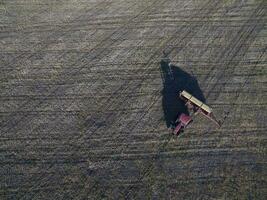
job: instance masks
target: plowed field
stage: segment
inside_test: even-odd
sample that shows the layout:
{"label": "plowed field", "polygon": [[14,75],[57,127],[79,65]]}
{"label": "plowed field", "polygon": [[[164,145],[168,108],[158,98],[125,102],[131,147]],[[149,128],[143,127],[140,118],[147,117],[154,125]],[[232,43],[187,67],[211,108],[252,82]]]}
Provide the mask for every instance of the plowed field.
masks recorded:
{"label": "plowed field", "polygon": [[[0,0],[0,185],[0,199],[180,199],[267,199],[267,159],[266,154],[267,134],[267,60],[266,49],[267,45],[266,12],[267,5],[265,0],[86,0],[19,0]],[[203,100],[212,108],[215,115],[222,123],[222,127],[218,128],[211,122],[200,115],[194,117],[192,124],[178,137],[171,134],[167,127],[171,112],[176,110],[176,95],[178,104],[178,90],[182,87],[191,89],[192,93],[199,93]],[[171,74],[175,79],[175,84],[169,86],[164,72],[163,51],[167,53],[175,72]]]}

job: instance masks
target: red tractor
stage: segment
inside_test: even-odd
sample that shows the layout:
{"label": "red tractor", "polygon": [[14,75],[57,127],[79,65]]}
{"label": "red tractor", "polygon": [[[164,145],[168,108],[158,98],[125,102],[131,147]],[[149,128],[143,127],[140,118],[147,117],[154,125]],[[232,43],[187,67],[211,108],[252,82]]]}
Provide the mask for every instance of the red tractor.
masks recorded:
{"label": "red tractor", "polygon": [[179,135],[179,133],[183,132],[184,128],[193,121],[191,117],[183,113],[177,118],[177,120],[175,122],[175,128],[173,128],[173,134],[178,135]]}
{"label": "red tractor", "polygon": [[[184,102],[185,100],[185,105],[187,106],[188,110],[192,110],[194,114],[195,115],[199,113],[200,113],[212,121],[219,127],[221,126],[221,123],[218,121],[216,119],[212,112],[212,110],[209,106],[205,104],[201,101],[196,98],[184,90],[185,91],[180,92],[179,96]],[[182,113],[177,119],[174,124],[173,129],[172,127],[173,134],[179,135],[179,133],[183,131],[188,125],[189,124],[193,121],[191,116]]]}

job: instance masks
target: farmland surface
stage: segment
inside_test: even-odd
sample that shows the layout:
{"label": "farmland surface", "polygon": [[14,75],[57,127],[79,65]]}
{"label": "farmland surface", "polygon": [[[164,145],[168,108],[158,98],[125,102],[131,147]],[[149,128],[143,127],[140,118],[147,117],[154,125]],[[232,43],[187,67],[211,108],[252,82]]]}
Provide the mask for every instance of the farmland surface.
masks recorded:
{"label": "farmland surface", "polygon": [[[0,199],[250,199],[267,199],[267,159],[266,154],[267,136],[267,58],[266,53],[267,41],[266,14],[267,2],[262,0],[59,0],[0,0]],[[195,84],[222,124],[220,129],[200,115],[194,116],[194,121],[179,137],[171,135],[166,125],[166,110],[163,103],[178,92],[167,87],[162,70],[164,66],[162,60],[164,56],[169,58],[173,67],[187,76],[181,77],[174,75],[179,84],[193,84],[186,77],[193,78]]]}

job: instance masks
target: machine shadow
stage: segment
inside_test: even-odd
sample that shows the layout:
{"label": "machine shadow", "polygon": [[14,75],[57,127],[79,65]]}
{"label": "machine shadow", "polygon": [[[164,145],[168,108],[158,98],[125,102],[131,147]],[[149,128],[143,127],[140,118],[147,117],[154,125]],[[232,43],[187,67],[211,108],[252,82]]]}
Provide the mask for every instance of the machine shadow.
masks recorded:
{"label": "machine shadow", "polygon": [[162,106],[164,113],[164,118],[168,129],[170,126],[177,118],[181,113],[189,114],[189,111],[185,105],[185,104],[179,97],[179,92],[185,90],[200,100],[205,103],[205,99],[203,94],[195,77],[184,71],[177,66],[170,63],[170,60],[162,59],[161,64],[160,62],[161,68],[161,75],[163,84],[162,97]]}

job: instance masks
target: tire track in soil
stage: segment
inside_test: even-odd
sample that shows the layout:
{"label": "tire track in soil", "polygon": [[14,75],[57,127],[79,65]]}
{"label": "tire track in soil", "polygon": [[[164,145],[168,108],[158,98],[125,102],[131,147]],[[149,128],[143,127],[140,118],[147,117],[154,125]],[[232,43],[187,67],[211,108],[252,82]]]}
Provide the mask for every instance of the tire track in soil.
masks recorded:
{"label": "tire track in soil", "polygon": [[[177,45],[172,45],[169,47],[174,46],[170,51],[169,50],[167,54],[169,55],[178,47],[174,47]],[[207,46],[200,54],[199,57],[201,57],[204,53],[207,48],[209,48],[207,47],[211,45],[210,44],[208,45]],[[215,34],[214,38],[211,43],[213,43],[216,39],[217,38]],[[228,11],[227,11],[223,13],[222,16],[222,17],[226,15]],[[184,48],[178,48],[178,51],[176,52],[179,52]],[[235,5],[238,5],[239,2],[237,1],[236,0]],[[179,42],[175,42],[178,44],[179,44]],[[186,42],[189,43],[189,42],[190,41]]]}
{"label": "tire track in soil", "polygon": [[[238,55],[240,55],[240,51],[242,56],[238,62],[239,64],[242,57],[243,58],[245,55],[248,49],[251,45],[249,44],[253,43],[254,40],[260,31],[261,29],[262,31],[263,26],[259,26],[261,25],[259,21],[259,24],[255,23],[257,24],[251,28],[251,27],[244,31],[243,28],[247,26],[245,25],[241,28],[242,32],[246,32],[238,38],[239,41],[235,43],[234,47],[233,48],[234,53],[230,56],[232,56],[229,62],[226,63],[232,64],[231,63],[231,61]],[[247,83],[247,80],[245,81],[242,85],[242,86],[238,88],[236,97],[234,99],[232,104],[231,102],[231,106],[232,107],[228,108],[228,111],[223,120],[223,123],[229,114],[229,111],[235,106],[235,102],[238,98],[240,96],[240,92],[238,92],[238,90],[241,91]],[[223,88],[220,88],[220,91],[217,93],[215,94],[218,95],[215,99],[219,96],[220,92]],[[244,47],[242,42],[250,43]],[[260,56],[260,58],[262,57],[266,50],[265,48],[264,50]],[[215,88],[219,81],[219,79],[217,79],[216,84],[214,87]],[[213,130],[209,129],[208,128],[208,133],[209,133]],[[247,23],[249,24],[249,21],[254,21],[250,19],[249,19]],[[248,75],[247,79],[248,79],[248,78],[250,74],[249,72]],[[223,77],[223,73],[220,77],[220,78]],[[257,16],[257,9],[255,12]],[[228,134],[229,136],[232,134]],[[233,71],[235,68],[234,66]],[[254,69],[253,67],[252,71]],[[222,72],[225,73],[225,71]],[[221,74],[220,71],[219,74]],[[222,85],[225,86],[225,85],[226,84]],[[263,17],[262,15],[261,18]],[[244,36],[245,34],[245,38]]]}
{"label": "tire track in soil", "polygon": [[[264,7],[262,5],[263,1],[255,10],[250,16],[246,23],[240,29],[230,43],[225,49],[215,63],[218,62],[218,64],[223,70],[216,71],[216,65],[211,69],[206,77],[205,77],[203,82],[207,83],[205,87],[208,85],[207,80],[212,72],[216,72],[213,76],[214,78],[217,77],[214,85],[208,92],[206,96],[208,98],[213,90],[217,87],[222,78],[226,77],[225,74],[227,72],[227,79],[228,81],[220,85],[219,89],[216,90],[217,93],[214,96],[214,101],[218,98],[221,92],[226,85],[234,75],[233,73],[235,69],[239,64],[249,48],[254,41],[259,32],[264,28],[264,25],[260,23],[253,23],[258,16],[260,16],[260,19],[256,21],[259,22],[264,17],[265,11]],[[227,110],[223,120],[224,121],[231,111]],[[211,127],[206,129],[205,133],[209,133],[212,129]],[[237,63],[232,61],[238,56]],[[235,66],[233,68],[231,63],[234,63]],[[226,71],[230,69],[231,69],[230,73]],[[227,60],[228,61],[223,63],[223,60]],[[253,24],[253,27],[248,25]],[[249,43],[249,45],[243,45],[245,44]],[[232,103],[234,104],[235,99]]]}
{"label": "tire track in soil", "polygon": [[[131,128],[130,128],[131,130],[133,129]],[[132,90],[131,89],[131,91],[132,91]],[[137,124],[138,124],[138,123],[137,122]],[[116,138],[115,137],[115,139],[116,139]]]}
{"label": "tire track in soil", "polygon": [[[145,65],[147,69],[148,67],[148,65],[152,63],[149,62],[153,60],[155,56],[153,56],[158,54],[156,52],[154,55],[153,54],[149,60],[147,65]],[[165,47],[160,48],[158,51],[157,49],[159,55],[160,53],[161,55],[161,50]],[[142,79],[144,80],[141,80],[141,83],[138,84],[141,85],[145,80],[146,82],[146,79]],[[172,37],[168,42],[164,43],[167,44],[165,43],[170,43],[170,40],[174,39]],[[148,70],[141,69],[145,71],[142,73],[142,74],[146,72]],[[126,89],[123,90],[129,90],[128,86]],[[130,91],[134,91],[136,90],[132,90]],[[188,34],[188,33],[189,32],[185,33]],[[134,73],[137,74],[137,73],[138,72]],[[113,103],[110,104],[113,105]],[[120,87],[119,90],[121,89]],[[126,85],[125,83],[124,85]],[[104,102],[103,104],[105,104]],[[190,30],[189,31],[190,33]]]}
{"label": "tire track in soil", "polygon": [[[117,29],[109,35],[96,46],[92,49],[91,49],[91,54],[95,55],[91,58],[93,60],[99,56],[103,53],[104,53],[107,48],[103,48],[100,52],[97,52],[97,47],[99,46],[103,46],[103,44],[107,47],[117,42],[117,40],[109,42],[109,38],[116,34],[120,31],[121,27]],[[66,80],[66,75],[67,77],[70,73],[73,77],[76,73],[77,75],[81,70],[87,66],[85,62],[80,68],[77,68],[77,69],[67,73],[63,73],[64,76],[60,79]],[[141,15],[144,12],[150,7],[148,5],[148,7],[144,9],[136,15],[130,19],[126,21],[123,25],[123,28],[127,27],[128,23],[138,17],[139,14]],[[12,121],[13,120],[16,113],[13,113],[13,115],[9,116],[9,118],[8,122],[12,123],[11,127],[13,128],[18,125],[17,124],[16,122]],[[54,89],[54,87],[51,92],[47,92],[50,94],[48,95],[56,94],[60,88],[60,86]],[[33,106],[33,109],[37,108],[45,101],[41,101],[36,104],[38,105]],[[19,110],[30,102],[30,100],[28,101],[26,101],[23,105],[18,108]],[[79,59],[78,58],[76,63],[80,62],[85,56],[85,55]],[[22,118],[18,120],[20,122],[28,116],[22,116]],[[7,124],[9,123],[5,123],[3,128],[4,128],[11,125]],[[122,32],[122,35],[124,35],[127,33]],[[4,132],[7,133],[10,129]],[[96,52],[92,52],[96,49]],[[61,78],[59,77],[57,78],[59,79]],[[65,91],[67,89],[66,87]]]}
{"label": "tire track in soil", "polygon": [[[210,91],[215,88],[218,83],[221,79],[224,74],[227,70],[227,69],[231,67],[231,64],[234,59],[238,54],[242,48],[246,40],[247,39],[251,39],[249,44],[244,46],[243,55],[238,61],[238,63],[235,63],[237,66],[246,52],[246,51],[254,40],[258,32],[263,28],[263,26],[260,27],[261,29],[256,29],[257,28],[258,24],[257,23],[252,27],[248,26],[249,23],[250,25],[252,20],[252,23],[255,19],[259,11],[263,11],[266,10],[262,8],[264,3],[263,1],[252,14],[249,18],[249,19],[241,28],[233,38],[229,44],[220,55],[215,62],[214,66],[212,68],[206,76],[203,81],[204,82],[206,83],[206,87],[208,85],[207,80],[210,76],[212,72],[216,73],[212,76],[214,77],[218,77],[218,75],[220,79],[217,79],[217,80],[214,85],[215,85]],[[220,63],[219,64],[223,69],[223,71],[218,70],[218,74],[217,72],[216,63]],[[256,34],[254,38],[251,38],[251,36],[255,30],[255,29],[257,30]],[[234,71],[235,67],[230,70]],[[226,60],[228,62],[223,62]],[[209,94],[209,92],[207,96],[208,98]],[[263,18],[263,15],[260,17]],[[230,54],[230,58],[229,60],[229,56]]]}
{"label": "tire track in soil", "polygon": [[[240,50],[241,52],[242,58],[244,57],[251,43],[253,43],[253,42],[259,31],[257,31],[256,27],[260,25],[256,24],[255,26],[251,28],[251,30],[248,28],[244,35],[246,35],[246,37],[243,37],[245,39],[242,39],[242,34],[240,38],[238,38],[238,39],[240,43],[236,42],[233,48],[234,49],[233,51],[235,52],[228,63],[231,64],[231,60],[232,62],[236,56],[236,55],[240,54]],[[238,99],[240,92],[236,92],[239,94],[234,98],[233,103],[230,103],[231,107],[227,109],[229,110],[228,111],[224,118],[222,123],[224,122],[229,114],[229,111],[233,108],[235,103],[234,102]],[[207,128],[205,134],[207,133],[212,134],[210,133],[214,131],[210,129],[212,128]],[[249,41],[249,45],[247,45],[244,47],[242,41]],[[232,130],[229,134],[225,134],[225,132],[224,131],[224,136],[232,137],[230,136],[233,134]],[[219,96],[220,92],[223,88],[220,88],[220,91],[217,93],[215,94],[217,95],[215,99]],[[214,87],[215,88],[219,81],[219,79],[217,79],[216,84]],[[245,86],[246,82],[245,80],[245,82],[241,88],[243,88]],[[242,31],[245,26],[247,25],[243,25],[243,26],[241,29]],[[236,68],[234,66],[232,71]],[[263,51],[263,53],[260,57],[265,53]],[[238,60],[238,63],[240,63],[240,60]],[[242,137],[244,136],[242,131]],[[244,147],[248,145],[246,143]],[[242,45],[244,48],[242,50]],[[209,91],[209,95],[210,93],[212,91]],[[232,75],[233,77],[233,74],[229,75],[231,76]],[[237,46],[238,48],[234,48]],[[261,29],[262,27],[258,28]],[[230,151],[230,148],[229,150],[226,151]],[[252,36],[256,35],[255,36],[255,37]],[[222,85],[225,86],[225,84]],[[218,154],[221,155],[221,153]],[[256,32],[255,30],[256,28]],[[236,49],[236,51],[234,50]],[[243,89],[239,89],[241,90]],[[234,147],[236,147],[235,145]],[[245,48],[246,47],[248,48]],[[230,129],[231,131],[231,128]]]}
{"label": "tire track in soil", "polygon": [[[231,109],[232,111],[233,109],[236,105],[239,105],[235,102],[239,102],[236,100],[238,100],[241,94],[243,94],[242,91],[247,84],[249,83],[250,74],[249,72],[244,82],[237,90],[235,94],[235,96],[233,102],[229,103],[230,106],[225,113],[226,113],[222,121],[222,125],[223,125],[225,121],[228,117],[230,113]],[[258,61],[259,63],[261,59],[264,58],[265,52],[266,54],[267,47],[265,47],[265,48],[259,57]],[[255,63],[255,66],[249,71],[253,72],[255,68],[256,68],[258,63]]]}
{"label": "tire track in soil", "polygon": [[[76,74],[80,72],[78,71],[80,71],[87,65],[85,64],[86,65],[81,66],[83,67],[77,68],[78,70],[73,72],[64,74],[63,80],[66,79],[66,75],[71,74]],[[120,31],[120,29],[116,29],[116,31],[114,32],[112,34],[105,38],[106,39],[102,41],[97,45],[99,46],[103,45],[106,41],[107,40],[112,36],[117,33],[116,32],[117,31]],[[97,54],[92,58],[90,59],[92,59],[96,58],[103,53],[106,48],[103,48],[101,52],[96,52],[93,54]],[[54,91],[49,94],[50,95],[57,92],[58,89],[60,89],[59,87],[54,90]],[[116,40],[114,41],[112,41],[111,44],[105,44],[106,47],[107,45],[107,47],[112,44],[116,42]],[[36,106],[34,107],[36,108],[42,103],[44,102],[42,101],[43,102],[38,102],[40,103]],[[147,8],[142,11],[139,13],[142,14],[142,12],[146,11],[146,9],[150,7],[148,6]],[[130,20],[136,19],[135,18],[139,15],[137,15],[135,16]],[[125,22],[124,26],[127,26],[127,22]],[[127,33],[121,33],[124,35]],[[22,109],[20,108],[22,107],[18,108],[18,109]],[[96,48],[95,48],[93,49],[98,49]],[[78,61],[79,63],[79,60]]]}
{"label": "tire track in soil", "polygon": [[[14,69],[12,66],[17,62],[18,62],[17,60],[21,61],[24,60],[29,59],[39,52],[38,51],[42,50],[46,48],[50,45],[53,44],[53,40],[49,43],[47,43],[48,38],[52,37],[55,38],[55,37],[58,38],[65,35],[70,31],[72,27],[69,26],[69,24],[68,22],[65,26],[55,29],[54,32],[46,37],[43,42],[40,42],[33,46],[32,49],[39,47],[37,51],[36,49],[35,52],[27,56],[26,52],[19,55],[13,59],[13,62],[5,64],[8,66],[12,69]],[[112,3],[110,2],[108,2],[108,4],[104,6],[106,3],[104,0],[103,2],[101,2],[94,7],[93,8],[85,9],[85,13],[95,10],[96,11],[92,13],[96,13],[104,9]],[[84,13],[79,16],[71,21],[72,22],[74,22],[79,19],[83,17],[84,17]],[[64,33],[60,32],[60,30],[63,30],[66,29]],[[12,72],[13,71],[9,72],[12,73]],[[74,24],[75,26],[75,23]]]}
{"label": "tire track in soil", "polygon": [[[9,122],[14,119],[14,118],[16,115],[16,113],[13,113],[13,116],[12,113],[9,117],[9,120],[6,120]],[[24,103],[18,108],[19,110],[25,106],[31,101],[29,100]],[[46,45],[41,48],[45,48],[48,47],[48,46],[53,43],[49,43],[47,45],[44,41],[43,43],[39,43],[40,46],[41,44]],[[49,93],[50,95],[54,93],[56,93],[56,92],[59,88],[59,87],[53,90]],[[54,36],[54,34],[50,35],[51,38],[51,36],[59,37],[63,35],[59,35],[57,36],[57,32],[56,31]],[[44,102],[42,101],[40,102],[36,105],[33,107],[36,108]],[[35,55],[36,53],[36,52],[28,56],[27,59]],[[101,10],[105,8],[102,8],[101,5],[102,7],[102,3],[96,5],[99,6],[100,6],[100,9]],[[8,124],[0,125],[5,127],[2,128],[4,128],[9,125]],[[14,128],[16,123],[16,122],[12,122],[13,126]],[[80,16],[76,18],[77,19],[81,17],[83,17],[83,15],[80,15]],[[97,12],[96,13],[99,11],[99,10],[97,10],[93,13]],[[63,56],[67,54],[66,52],[65,54],[61,55]],[[93,7],[95,8],[91,8],[94,9],[98,7]],[[3,123],[3,120],[1,120],[2,122],[0,123]],[[61,78],[64,80],[64,77]],[[108,3],[107,7],[109,5]],[[73,20],[74,22],[75,20],[75,19]],[[68,32],[64,33],[67,34],[67,33]],[[91,10],[90,8],[89,11]],[[70,28],[69,30],[71,30]],[[24,55],[23,53],[22,55]],[[7,130],[6,132],[8,132]],[[77,61],[78,63],[78,60]]]}
{"label": "tire track in soil", "polygon": [[[169,55],[177,48],[175,46],[177,45],[171,45],[174,46],[167,54]],[[205,51],[204,49],[199,56],[201,57],[201,55],[203,55]],[[228,11],[226,11],[226,12],[222,14],[222,17],[225,16]],[[237,1],[236,0],[235,5],[238,5],[239,2]],[[182,49],[183,48],[179,48],[177,52],[181,51]],[[215,37],[211,43],[213,43],[216,38],[217,37]],[[205,48],[206,49],[207,49],[209,45]],[[178,43],[179,45],[179,42],[175,42]]]}
{"label": "tire track in soil", "polygon": [[[147,175],[151,172],[150,171],[149,168],[145,173],[143,177],[143,178],[140,179],[140,181]],[[163,149],[168,145],[169,140],[164,144]],[[231,63],[231,61],[232,61],[235,56],[234,56],[230,58],[233,58],[231,59],[230,59],[229,63]],[[249,37],[245,37],[243,41],[246,41],[248,38]],[[254,30],[257,25],[255,25],[255,27],[251,30],[255,31]],[[244,25],[241,30],[247,26],[245,25]],[[153,167],[152,163],[150,169],[154,168]],[[250,45],[246,45],[247,49]],[[237,52],[239,52],[240,47],[239,49],[238,47]],[[173,49],[169,52],[167,53],[170,54]],[[258,8],[261,8],[261,6],[260,4]],[[218,84],[219,79],[217,82]],[[247,35],[250,36],[250,35],[251,34]],[[256,37],[255,35],[254,39]],[[228,49],[230,48],[225,48]],[[128,188],[127,190],[129,190]]]}
{"label": "tire track in soil", "polygon": [[[53,165],[53,164],[49,167],[50,169]],[[140,14],[144,11],[146,10],[143,10]],[[134,17],[135,18],[138,16]],[[165,2],[164,0],[163,2]],[[50,176],[50,178],[51,178],[51,177]]]}
{"label": "tire track in soil", "polygon": [[[140,81],[142,82],[138,84],[135,88],[130,90],[131,91],[135,91],[138,87],[139,89],[139,85],[140,85],[146,80],[144,79]],[[159,53],[160,55],[161,53],[161,49],[162,51],[164,47],[162,44],[162,47],[157,50]],[[150,61],[154,59],[155,56],[156,55],[158,54],[156,52],[154,56],[153,54],[150,59]],[[123,102],[118,102],[118,105],[121,106],[121,103]],[[127,86],[126,89],[123,90],[129,90],[129,89]],[[113,103],[113,102],[109,104],[111,105],[115,105]],[[102,103],[105,105],[106,105],[106,103]],[[124,84],[122,85],[126,85],[128,84]],[[121,90],[121,88],[118,89]],[[124,100],[125,99],[121,100],[124,101]],[[109,106],[110,105],[107,106],[108,108]],[[168,43],[167,41],[166,43]],[[148,63],[149,65],[149,62]]]}
{"label": "tire track in soil", "polygon": [[[102,42],[98,45],[100,45],[106,41],[100,41]],[[137,15],[132,18],[133,19],[134,19],[139,15]],[[140,14],[146,10],[146,9],[142,11],[141,10]],[[106,38],[107,40],[110,36],[110,35]],[[102,52],[99,52],[100,55]],[[115,30],[118,31],[120,29]],[[113,35],[115,33],[110,34]],[[124,25],[127,24],[126,22]],[[97,57],[97,56],[98,55],[94,56]],[[79,71],[81,70],[80,68]],[[149,7],[148,6],[148,8],[149,8]],[[83,67],[84,67],[84,66],[83,65]]]}

